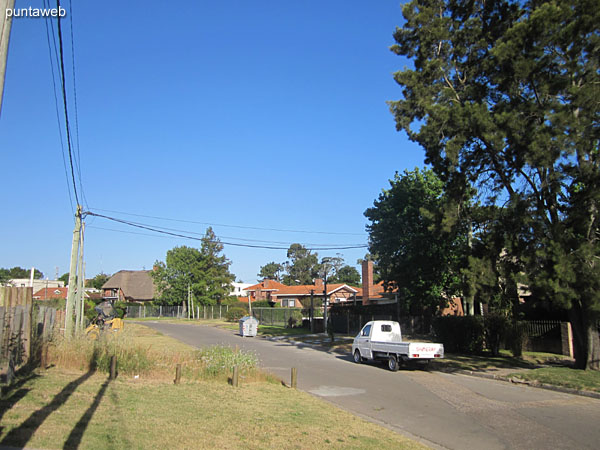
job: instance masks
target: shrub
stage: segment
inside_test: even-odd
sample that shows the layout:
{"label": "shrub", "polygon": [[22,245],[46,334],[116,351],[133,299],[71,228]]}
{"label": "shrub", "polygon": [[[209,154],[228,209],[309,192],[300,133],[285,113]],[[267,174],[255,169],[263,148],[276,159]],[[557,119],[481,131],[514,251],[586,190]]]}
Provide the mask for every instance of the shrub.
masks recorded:
{"label": "shrub", "polygon": [[484,328],[482,316],[443,316],[434,318],[433,325],[434,333],[437,340],[444,344],[445,351],[451,352],[472,354],[473,353],[479,353],[483,350],[484,336]]}
{"label": "shrub", "polygon": [[289,328],[300,327],[302,326],[302,321],[303,317],[301,311],[297,310],[292,310],[290,316],[288,320],[288,326]]}
{"label": "shrub", "polygon": [[261,301],[256,301],[252,303],[252,306],[256,308],[260,308],[277,307],[281,307],[281,305],[280,304],[275,302],[274,304],[268,301],[264,300],[259,300]]}
{"label": "shrub", "polygon": [[499,355],[500,351],[500,345],[504,338],[505,338],[510,326],[508,319],[504,315],[497,313],[491,313],[485,316],[483,321],[484,325],[486,348],[491,351],[492,355],[495,356]]}
{"label": "shrub", "polygon": [[247,314],[247,312],[244,308],[235,306],[237,307],[235,307],[229,308],[229,309],[226,314],[226,320],[230,322],[234,322],[238,321]]}

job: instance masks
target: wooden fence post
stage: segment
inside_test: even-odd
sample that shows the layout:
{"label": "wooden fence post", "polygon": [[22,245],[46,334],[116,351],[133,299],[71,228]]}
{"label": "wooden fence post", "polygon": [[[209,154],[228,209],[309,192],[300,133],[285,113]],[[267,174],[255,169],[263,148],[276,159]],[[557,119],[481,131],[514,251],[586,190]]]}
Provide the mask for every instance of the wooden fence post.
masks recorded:
{"label": "wooden fence post", "polygon": [[182,369],[181,364],[177,364],[176,369],[176,374],[174,382],[174,384],[180,384],[181,375],[181,371]]}
{"label": "wooden fence post", "polygon": [[115,355],[113,355],[112,357],[111,355],[110,366],[110,380],[112,380],[116,379],[117,371],[116,372],[117,363],[117,359]]}
{"label": "wooden fence post", "polygon": [[238,387],[239,385],[239,372],[237,364],[233,369],[232,384],[233,387]]}
{"label": "wooden fence post", "polygon": [[297,368],[293,367],[292,369],[291,367],[291,388],[297,389]]}

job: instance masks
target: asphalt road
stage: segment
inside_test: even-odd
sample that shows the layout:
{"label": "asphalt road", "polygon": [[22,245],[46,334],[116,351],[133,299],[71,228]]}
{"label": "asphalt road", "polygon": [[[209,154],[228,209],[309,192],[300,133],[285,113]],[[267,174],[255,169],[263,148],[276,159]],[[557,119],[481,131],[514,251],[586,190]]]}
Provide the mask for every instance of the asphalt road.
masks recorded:
{"label": "asphalt road", "polygon": [[398,372],[391,372],[383,365],[355,364],[349,355],[341,355],[314,348],[305,344],[239,336],[232,331],[206,326],[144,322],[143,324],[195,347],[225,344],[256,352],[262,367],[289,383],[292,366],[298,368],[298,388],[310,393],[371,421],[382,424],[434,448],[465,449],[597,449],[600,445],[600,400],[469,376],[419,370],[402,369]]}

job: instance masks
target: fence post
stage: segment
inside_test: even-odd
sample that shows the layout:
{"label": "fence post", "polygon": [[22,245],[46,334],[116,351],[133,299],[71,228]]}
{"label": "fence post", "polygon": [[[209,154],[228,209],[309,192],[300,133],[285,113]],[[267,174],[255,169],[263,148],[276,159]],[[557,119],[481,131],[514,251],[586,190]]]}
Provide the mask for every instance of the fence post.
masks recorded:
{"label": "fence post", "polygon": [[180,384],[181,374],[181,364],[177,364],[176,369],[176,374],[174,382],[174,384]]}
{"label": "fence post", "polygon": [[562,354],[568,356],[572,358],[573,356],[573,338],[571,324],[570,322],[561,322],[561,340]]}
{"label": "fence post", "polygon": [[232,386],[234,387],[238,387],[239,385],[239,374],[238,367],[237,365],[233,367]]}
{"label": "fence post", "polygon": [[110,379],[113,380],[117,377],[116,376],[117,359],[115,355],[111,356],[110,365]]}
{"label": "fence post", "polygon": [[291,367],[291,387],[295,389],[297,388],[297,368],[293,367],[292,369]]}
{"label": "fence post", "polygon": [[162,305],[160,305],[159,308],[159,318],[162,317]]}
{"label": "fence post", "polygon": [[214,319],[214,307],[215,306],[211,305],[211,320]]}
{"label": "fence post", "polygon": [[219,308],[219,319],[222,319],[222,306],[220,303]]}

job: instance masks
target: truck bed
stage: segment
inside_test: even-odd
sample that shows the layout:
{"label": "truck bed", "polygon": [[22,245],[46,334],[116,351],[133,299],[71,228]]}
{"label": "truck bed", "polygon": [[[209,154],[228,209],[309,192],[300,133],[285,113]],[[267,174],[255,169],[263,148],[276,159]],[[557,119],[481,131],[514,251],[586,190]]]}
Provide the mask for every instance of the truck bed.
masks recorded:
{"label": "truck bed", "polygon": [[434,343],[412,342],[403,342],[397,343],[389,342],[371,341],[371,348],[374,356],[377,357],[387,356],[391,354],[401,355],[403,358],[410,359],[430,359],[443,357],[443,345]]}

